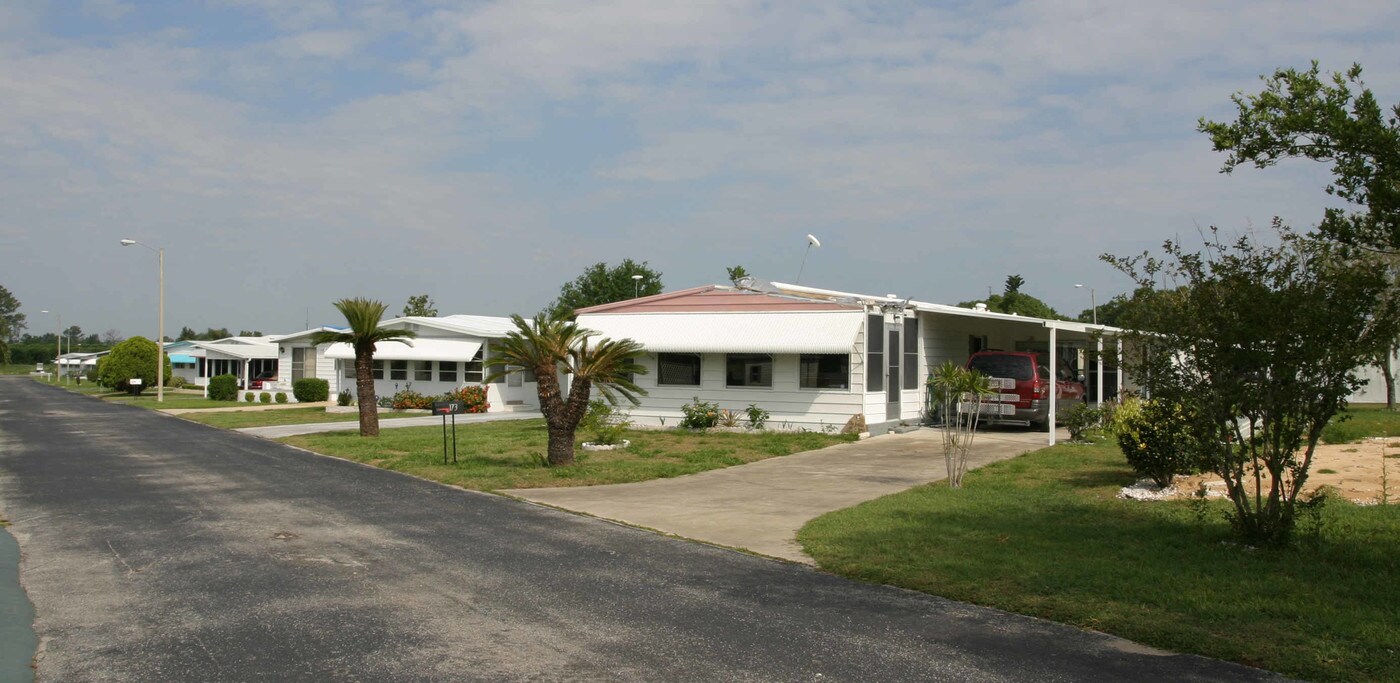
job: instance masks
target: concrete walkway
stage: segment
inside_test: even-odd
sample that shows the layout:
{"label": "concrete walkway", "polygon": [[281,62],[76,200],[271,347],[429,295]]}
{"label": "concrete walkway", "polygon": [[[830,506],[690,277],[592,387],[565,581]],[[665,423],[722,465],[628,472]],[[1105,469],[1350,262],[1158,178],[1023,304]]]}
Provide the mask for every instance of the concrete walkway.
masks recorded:
{"label": "concrete walkway", "polygon": [[[308,434],[354,430],[358,429],[357,422],[353,421],[332,422],[240,428],[233,431],[269,439]],[[516,420],[540,418],[542,414],[536,411],[515,411],[510,412],[456,415],[456,424],[460,425],[505,420]],[[379,425],[381,430],[393,428],[432,426],[442,425],[442,416],[426,415],[422,417],[381,419]]]}
{"label": "concrete walkway", "polygon": [[[905,434],[888,434],[860,441],[687,476],[635,483],[579,487],[502,490],[501,494],[723,546],[742,548],[765,555],[808,564],[813,563],[794,539],[799,528],[816,516],[947,477],[939,430],[926,428]],[[1046,447],[1044,432],[990,431],[979,434],[969,455],[969,469]],[[1068,433],[1061,430],[1061,438],[1068,441]]]}

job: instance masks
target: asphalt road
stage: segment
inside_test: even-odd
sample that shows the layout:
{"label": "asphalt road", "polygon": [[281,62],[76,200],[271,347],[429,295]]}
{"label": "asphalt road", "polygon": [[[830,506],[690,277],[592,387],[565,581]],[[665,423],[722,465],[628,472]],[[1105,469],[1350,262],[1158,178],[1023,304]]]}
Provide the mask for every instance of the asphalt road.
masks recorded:
{"label": "asphalt road", "polygon": [[24,551],[20,577],[36,610],[40,681],[459,680],[873,681],[934,680],[1266,680],[1271,674],[1197,657],[1154,653],[1120,639],[886,587],[858,584],[802,567],[684,541],[490,495],[467,492],[134,408],[107,404],[19,378],[0,378],[0,505]]}

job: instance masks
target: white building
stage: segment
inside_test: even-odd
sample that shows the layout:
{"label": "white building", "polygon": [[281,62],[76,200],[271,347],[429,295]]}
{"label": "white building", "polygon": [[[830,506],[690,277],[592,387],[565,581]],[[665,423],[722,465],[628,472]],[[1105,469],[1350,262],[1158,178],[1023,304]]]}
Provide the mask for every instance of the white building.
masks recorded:
{"label": "white building", "polygon": [[210,378],[221,375],[230,374],[238,378],[240,388],[248,387],[250,379],[277,375],[278,369],[277,346],[271,341],[273,337],[241,337],[237,336],[212,341],[188,340],[166,343],[165,352],[170,359],[172,374],[183,378],[193,386],[207,387]]}
{"label": "white building", "polygon": [[927,395],[925,382],[929,369],[945,361],[965,363],[971,353],[982,350],[1037,351],[1047,355],[1052,376],[1063,363],[1086,377],[1092,396],[1112,397],[1122,388],[1122,375],[1100,369],[1089,352],[1103,343],[1095,331],[1112,338],[1115,328],[1018,316],[922,302],[893,295],[873,296],[776,283],[764,283],[748,287],[706,286],[578,310],[578,323],[608,338],[631,338],[649,351],[639,362],[649,370],[635,381],[649,393],[630,414],[637,423],[674,426],[682,419],[681,406],[698,399],[741,414],[751,403],[770,412],[769,427],[780,429],[840,430],[853,416],[862,415],[874,434],[903,423],[918,424],[925,415]]}

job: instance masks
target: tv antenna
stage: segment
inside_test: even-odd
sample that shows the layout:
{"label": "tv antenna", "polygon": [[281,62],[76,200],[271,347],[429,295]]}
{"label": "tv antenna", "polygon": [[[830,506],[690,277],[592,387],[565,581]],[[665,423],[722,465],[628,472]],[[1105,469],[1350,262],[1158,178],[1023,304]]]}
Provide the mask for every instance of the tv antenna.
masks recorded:
{"label": "tv antenna", "polygon": [[813,247],[820,248],[821,244],[819,240],[812,234],[807,234],[807,248],[804,255],[800,269],[794,284],[800,284],[800,281],[803,270],[805,270],[805,264],[808,255]]}

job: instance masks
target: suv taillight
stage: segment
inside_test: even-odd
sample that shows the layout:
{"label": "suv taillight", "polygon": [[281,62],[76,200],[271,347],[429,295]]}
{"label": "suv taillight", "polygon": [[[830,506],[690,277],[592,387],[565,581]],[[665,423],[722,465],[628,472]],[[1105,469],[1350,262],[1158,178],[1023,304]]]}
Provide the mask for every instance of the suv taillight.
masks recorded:
{"label": "suv taillight", "polygon": [[1037,382],[1033,385],[1032,389],[1034,397],[1038,399],[1044,399],[1048,398],[1048,385]]}

